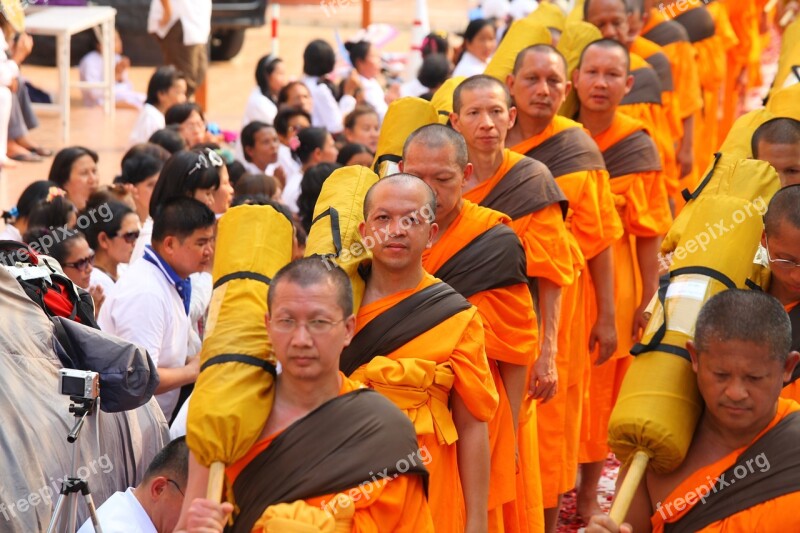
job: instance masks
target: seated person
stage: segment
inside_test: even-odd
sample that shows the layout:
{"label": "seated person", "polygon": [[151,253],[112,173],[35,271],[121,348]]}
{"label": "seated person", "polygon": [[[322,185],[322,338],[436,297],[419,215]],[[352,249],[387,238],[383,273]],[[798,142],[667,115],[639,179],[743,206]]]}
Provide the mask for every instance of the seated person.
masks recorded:
{"label": "seated person", "polygon": [[146,143],[155,132],[165,127],[165,114],[170,107],[186,102],[187,84],[185,76],[172,65],[159,67],[150,78],[148,85],[146,99],[129,138],[131,144]]}
{"label": "seated person", "polygon": [[[98,521],[104,533],[167,533],[172,531],[179,517],[188,473],[188,448],[185,442],[185,438],[181,437],[170,442],[158,453],[150,464],[141,482],[135,487],[130,487],[124,492],[117,492],[110,496],[97,510]],[[77,532],[88,533],[95,531],[89,518]]]}
{"label": "seated person", "polygon": [[344,118],[344,132],[347,142],[352,143],[359,143],[368,147],[374,155],[377,149],[380,127],[380,123],[378,114],[375,109],[367,105],[359,105]]}
{"label": "seated person", "polygon": [[[116,108],[133,109],[138,110],[142,108],[146,98],[144,94],[136,92],[129,78],[130,59],[123,55],[122,41],[119,33],[115,31],[115,72],[114,99]],[[104,82],[104,61],[101,52],[102,46],[96,34],[92,32],[95,49],[86,54],[81,60],[79,66],[80,78],[81,82],[100,83]],[[84,105],[89,107],[96,106],[103,106],[104,102],[103,88],[82,89]]]}
{"label": "seated person", "polygon": [[[420,450],[411,422],[383,396],[345,377],[339,370],[339,356],[355,334],[351,281],[342,270],[317,258],[305,258],[288,264],[274,276],[268,296],[267,327],[281,371],[275,381],[275,403],[256,444],[239,460],[225,470],[238,510],[229,532],[300,531],[306,520],[292,520],[299,529],[287,525],[286,507],[302,508],[304,515],[318,524],[325,522],[351,532],[378,531],[426,533],[434,530],[425,492],[425,458],[430,459],[428,449]],[[204,499],[209,472],[190,452],[189,475],[183,512],[176,530],[222,532],[225,519],[234,507],[229,503],[220,504]],[[411,469],[402,474],[396,465],[412,463]],[[271,517],[283,518],[283,528],[270,523]],[[383,479],[373,481],[374,472],[384,472]]]}
{"label": "seated person", "polygon": [[[618,526],[606,515],[594,515],[586,532],[735,531],[800,531],[800,516],[795,512],[800,503],[800,453],[796,445],[800,429],[800,403],[779,397],[783,384],[791,375],[800,355],[791,350],[791,325],[783,306],[773,297],[758,291],[731,289],[714,296],[704,305],[697,318],[694,341],[686,343],[705,406],[684,461],[675,471],[665,474],[648,473],[636,491],[624,524]],[[626,474],[623,467],[618,481]]]}

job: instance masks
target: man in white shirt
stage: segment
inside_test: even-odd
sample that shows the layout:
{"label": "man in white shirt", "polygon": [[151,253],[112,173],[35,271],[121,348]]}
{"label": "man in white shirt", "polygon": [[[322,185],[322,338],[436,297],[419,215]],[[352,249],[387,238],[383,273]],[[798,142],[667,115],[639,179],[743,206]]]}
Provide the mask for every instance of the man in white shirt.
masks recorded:
{"label": "man in white shirt", "polygon": [[164,413],[166,419],[170,420],[177,403],[181,386],[195,382],[199,371],[199,357],[188,349],[191,325],[189,317],[192,287],[189,277],[193,273],[203,271],[212,259],[215,215],[205,204],[188,197],[178,197],[167,201],[153,217],[152,244],[146,247],[144,256],[132,264],[107,296],[98,319],[101,329],[145,348],[158,368],[160,382],[156,392],[156,398]]}
{"label": "man in white shirt", "polygon": [[210,35],[212,0],[152,0],[148,20],[148,32],[156,35],[161,46],[165,63],[173,65],[186,75],[189,97],[203,83],[208,66],[207,45]]}
{"label": "man in white shirt", "polygon": [[[181,437],[170,442],[158,453],[149,466],[142,480],[135,488],[131,487],[124,492],[116,492],[105,501],[97,510],[98,521],[104,533],[171,533],[174,529],[180,514],[188,475],[188,448],[185,442],[185,438]],[[90,533],[94,531],[90,518],[83,525],[77,533]]]}

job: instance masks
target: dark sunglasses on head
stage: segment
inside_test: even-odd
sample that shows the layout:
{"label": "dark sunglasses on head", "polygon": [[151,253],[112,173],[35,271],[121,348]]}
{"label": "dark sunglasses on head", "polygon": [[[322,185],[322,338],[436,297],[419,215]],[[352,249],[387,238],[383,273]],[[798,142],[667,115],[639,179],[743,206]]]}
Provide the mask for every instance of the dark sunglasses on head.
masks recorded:
{"label": "dark sunglasses on head", "polygon": [[64,263],[64,267],[74,268],[81,271],[85,270],[90,266],[94,264],[95,256],[94,252],[92,254],[84,258],[74,262],[70,263]]}
{"label": "dark sunglasses on head", "polygon": [[125,240],[126,243],[130,244],[134,244],[137,240],[140,234],[140,231],[136,230],[125,233],[121,234],[116,234],[115,237],[119,237]]}

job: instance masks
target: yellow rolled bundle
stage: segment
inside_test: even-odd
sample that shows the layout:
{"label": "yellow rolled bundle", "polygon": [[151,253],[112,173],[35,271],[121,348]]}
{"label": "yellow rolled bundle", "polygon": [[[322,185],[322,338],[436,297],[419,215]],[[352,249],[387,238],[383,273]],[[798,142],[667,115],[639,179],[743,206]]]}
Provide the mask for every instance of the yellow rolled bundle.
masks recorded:
{"label": "yellow rolled bundle", "polygon": [[800,120],[800,105],[797,104],[800,102],[800,84],[796,84],[773,92],[770,96],[766,106],[767,111],[772,112],[775,116],[788,117],[796,120]]}
{"label": "yellow rolled bundle", "polygon": [[[558,42],[557,49],[563,54],[567,61],[568,71],[568,79],[572,79],[572,75],[579,65],[581,55],[586,46],[595,41],[602,38],[602,34],[598,28],[591,24],[580,20],[576,21],[568,21]],[[579,104],[576,91],[572,90],[567,96],[566,100],[559,110],[559,114],[570,118],[574,117],[578,110]]]}
{"label": "yellow rolled bundle", "polygon": [[800,18],[798,18],[785,29],[781,38],[781,48],[778,63],[778,70],[773,85],[773,92],[779,89],[800,83]]}
{"label": "yellow rolled bundle", "polygon": [[218,222],[216,253],[213,270],[214,287],[201,354],[201,370],[190,401],[187,424],[187,444],[201,464],[211,468],[207,498],[220,501],[225,464],[231,464],[243,456],[256,441],[270,413],[274,399],[275,361],[264,320],[267,309],[267,294],[270,281],[277,271],[291,260],[294,227],[287,218],[270,206],[244,206],[231,208]]}
{"label": "yellow rolled bundle", "polygon": [[415,130],[425,125],[437,123],[438,119],[436,109],[432,103],[417,97],[404,97],[393,101],[389,106],[382,125],[380,131],[373,169],[381,178],[397,172],[397,163],[401,160],[403,147],[406,139]]}
{"label": "yellow rolled bundle", "polygon": [[483,74],[491,76],[505,84],[507,76],[513,72],[514,63],[519,52],[528,47],[538,44],[551,44],[552,40],[550,32],[545,25],[539,23],[527,17],[513,22],[486,68]]}
{"label": "yellow rolled bundle", "polygon": [[547,2],[540,2],[537,8],[526,17],[534,22],[563,33],[567,23],[567,15],[555,4]]}
{"label": "yellow rolled bundle", "polygon": [[353,286],[354,310],[358,310],[365,288],[365,283],[358,270],[362,263],[371,259],[371,250],[362,242],[358,227],[363,220],[363,205],[367,190],[380,178],[373,172],[364,166],[347,166],[335,170],[324,183],[315,207],[313,221],[307,239],[305,257],[318,256],[331,265],[338,265],[347,273]]}
{"label": "yellow rolled bundle", "polygon": [[432,98],[431,102],[437,113],[437,118],[439,123],[445,125],[448,123],[450,115],[453,111],[453,95],[457,86],[467,78],[462,76],[458,76],[447,79],[434,94]]}

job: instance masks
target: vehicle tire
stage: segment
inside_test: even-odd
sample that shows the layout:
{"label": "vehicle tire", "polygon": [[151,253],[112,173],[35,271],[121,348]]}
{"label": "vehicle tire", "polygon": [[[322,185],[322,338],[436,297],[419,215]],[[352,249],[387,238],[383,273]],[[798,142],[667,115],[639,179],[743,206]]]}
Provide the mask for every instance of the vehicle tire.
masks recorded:
{"label": "vehicle tire", "polygon": [[245,29],[230,29],[228,30],[219,30],[212,35],[211,42],[211,61],[226,61],[231,59],[237,55],[241,50],[244,43]]}

